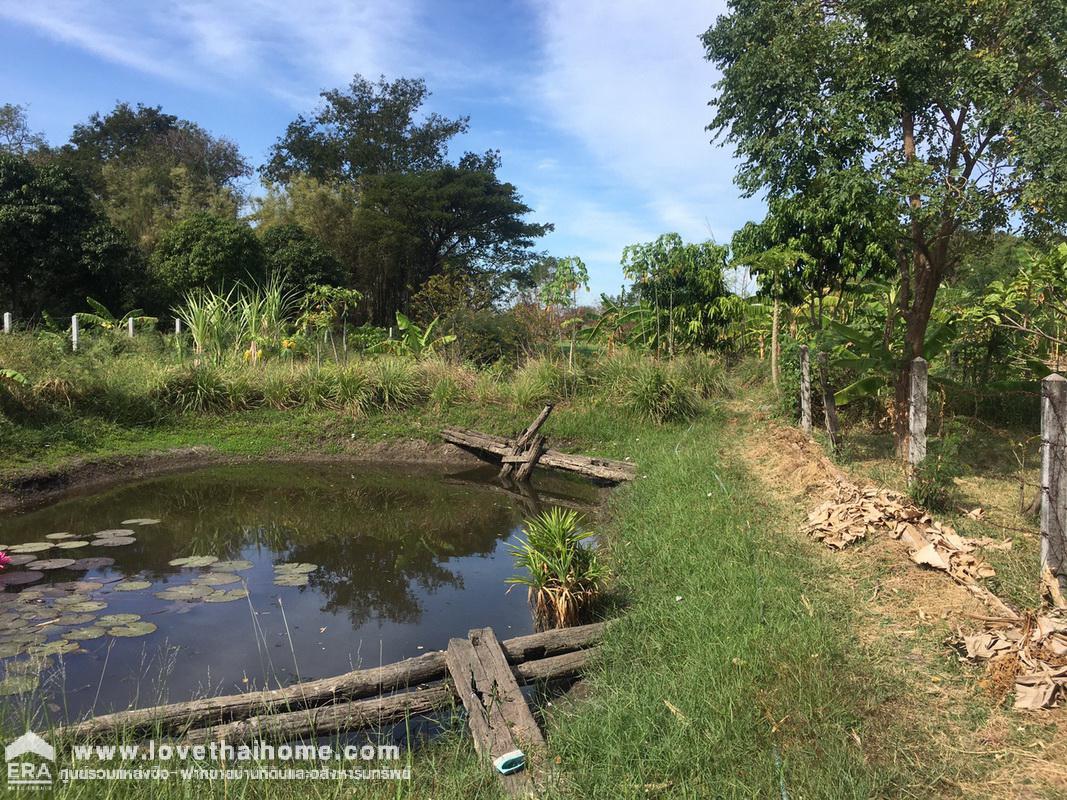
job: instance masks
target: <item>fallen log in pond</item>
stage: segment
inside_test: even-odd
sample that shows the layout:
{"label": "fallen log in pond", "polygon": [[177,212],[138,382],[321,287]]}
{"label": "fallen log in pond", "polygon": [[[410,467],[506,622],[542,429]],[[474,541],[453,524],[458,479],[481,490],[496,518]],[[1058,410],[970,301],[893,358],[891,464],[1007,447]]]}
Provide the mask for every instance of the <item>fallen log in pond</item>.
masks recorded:
{"label": "fallen log in pond", "polygon": [[[275,740],[328,735],[340,732],[397,724],[412,716],[428,714],[451,707],[458,701],[453,686],[448,680],[431,686],[359,700],[332,704],[281,713],[266,713],[246,719],[187,731],[181,738],[186,744],[200,744],[221,740],[234,746],[260,739]],[[524,663],[513,667],[512,671],[520,685],[574,678],[588,663],[592,650],[586,649]]]}
{"label": "fallen log in pond", "polygon": [[[119,712],[96,717],[58,729],[55,735],[63,737],[88,738],[117,733],[158,732],[162,734],[179,735],[193,728],[217,726],[240,718],[283,714],[407,689],[444,678],[446,672],[445,651],[435,651],[412,658],[373,668],[357,670],[338,676],[311,681],[273,690],[263,690]],[[552,630],[508,639],[501,644],[509,663],[516,665],[519,677],[526,682],[552,678],[557,675],[538,675],[538,669],[560,670],[559,677],[564,677],[567,664],[573,670],[574,659],[555,662],[550,658],[593,646],[601,639],[607,623],[600,622],[578,627]],[[539,668],[537,660],[552,662]]]}
{"label": "fallen log in pond", "polygon": [[[574,473],[599,480],[617,483],[632,480],[636,474],[636,465],[630,462],[563,453],[559,451],[547,449],[540,456],[536,465]],[[483,458],[490,456],[496,461],[512,457],[514,442],[506,438],[458,428],[444,428],[441,434],[444,440],[472,452]]]}

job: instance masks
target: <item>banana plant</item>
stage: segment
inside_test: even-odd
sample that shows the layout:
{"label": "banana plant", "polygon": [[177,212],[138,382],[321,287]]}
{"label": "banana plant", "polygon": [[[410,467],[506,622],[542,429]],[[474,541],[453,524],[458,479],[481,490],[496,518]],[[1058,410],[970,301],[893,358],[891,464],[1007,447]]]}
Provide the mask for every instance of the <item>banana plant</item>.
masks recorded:
{"label": "banana plant", "polygon": [[159,320],[155,317],[145,315],[143,309],[134,309],[119,317],[114,314],[103,304],[91,297],[86,297],[86,303],[94,311],[90,312],[80,312],[78,316],[79,322],[86,326],[96,326],[106,330],[124,330],[132,319],[135,325],[153,325]]}
{"label": "banana plant", "polygon": [[430,322],[425,328],[421,328],[413,321],[398,311],[395,316],[400,335],[398,339],[382,341],[376,349],[381,350],[387,350],[400,354],[410,355],[419,358],[432,355],[439,349],[455,341],[457,337],[451,333],[441,336],[435,336],[435,329],[439,322],[439,317]]}

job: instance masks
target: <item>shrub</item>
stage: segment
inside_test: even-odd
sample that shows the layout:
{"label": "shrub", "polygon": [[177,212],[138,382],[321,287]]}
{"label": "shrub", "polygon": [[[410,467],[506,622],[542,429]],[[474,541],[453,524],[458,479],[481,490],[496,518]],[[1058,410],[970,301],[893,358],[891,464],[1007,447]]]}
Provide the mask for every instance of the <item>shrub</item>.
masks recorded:
{"label": "shrub", "polygon": [[659,423],[690,418],[696,414],[697,404],[694,392],[671,376],[663,366],[652,363],[638,367],[627,382],[624,396],[626,404],[630,411],[640,417]]}
{"label": "shrub", "polygon": [[153,390],[153,397],[164,407],[175,409],[184,413],[195,413],[221,411],[232,405],[228,386],[220,371],[212,366],[200,365],[180,368],[170,371]]}
{"label": "shrub", "polygon": [[399,409],[408,407],[416,403],[422,395],[424,390],[414,362],[403,358],[390,357],[377,359],[371,363],[370,379],[374,389],[376,399],[381,407],[387,409]]}
{"label": "shrub", "polygon": [[506,580],[510,584],[527,586],[529,598],[539,627],[565,627],[578,624],[587,608],[601,593],[603,581],[603,573],[595,551],[582,544],[594,535],[581,529],[582,518],[574,511],[557,507],[525,521],[524,538],[509,547],[520,574]]}
{"label": "shrub", "polygon": [[928,443],[927,456],[915,469],[909,479],[908,494],[918,505],[933,510],[942,510],[949,507],[955,496],[955,479],[963,473],[960,457],[961,437],[955,422],[948,422],[943,428],[941,437]]}

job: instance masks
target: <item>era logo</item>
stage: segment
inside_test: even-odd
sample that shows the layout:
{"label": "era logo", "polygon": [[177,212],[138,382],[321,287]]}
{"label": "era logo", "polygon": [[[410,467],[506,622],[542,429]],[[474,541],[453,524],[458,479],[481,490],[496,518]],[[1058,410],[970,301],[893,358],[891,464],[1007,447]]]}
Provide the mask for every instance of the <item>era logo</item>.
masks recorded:
{"label": "era logo", "polygon": [[[5,759],[7,763],[7,780],[9,785],[32,786],[48,786],[52,784],[52,777],[48,761],[54,761],[55,756],[54,749],[50,744],[35,733],[29,731],[5,747]],[[26,755],[35,755],[46,760],[39,763],[21,760]]]}

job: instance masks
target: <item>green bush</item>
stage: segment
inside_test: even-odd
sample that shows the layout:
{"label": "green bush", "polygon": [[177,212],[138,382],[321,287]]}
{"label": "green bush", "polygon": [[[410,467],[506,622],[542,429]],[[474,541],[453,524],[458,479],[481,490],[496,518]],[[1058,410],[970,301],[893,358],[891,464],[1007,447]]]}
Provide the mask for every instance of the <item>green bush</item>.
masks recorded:
{"label": "green bush", "polygon": [[637,416],[659,423],[691,418],[697,413],[697,401],[694,391],[669,375],[667,369],[658,364],[650,363],[637,368],[626,383],[624,398],[628,409]]}
{"label": "green bush", "polygon": [[163,407],[174,409],[183,413],[197,413],[222,411],[231,407],[230,389],[220,370],[214,366],[201,365],[174,369],[164,376],[157,386],[153,389],[152,395]]}
{"label": "green bush", "polygon": [[927,456],[915,469],[910,477],[907,494],[919,505],[932,510],[943,510],[949,507],[956,495],[955,478],[959,477],[963,471],[960,456],[961,434],[955,421],[949,421],[942,427],[942,435],[928,443]]}

